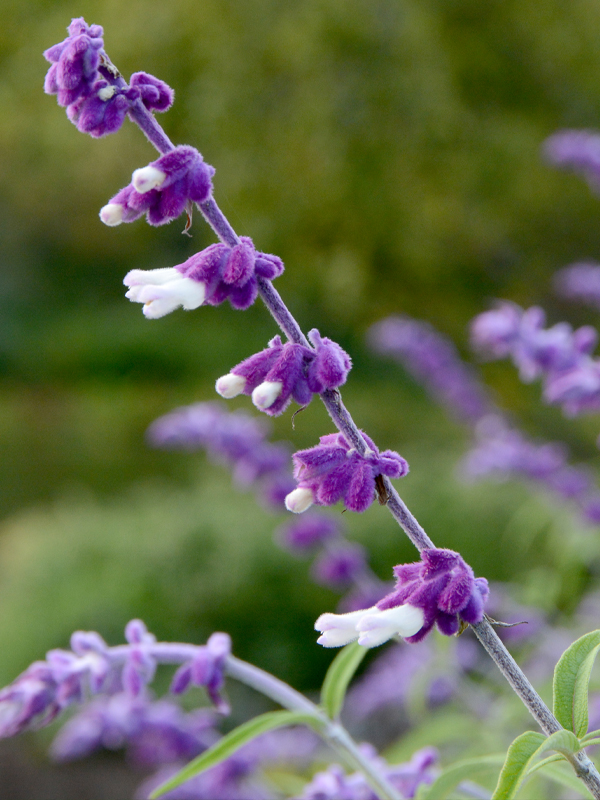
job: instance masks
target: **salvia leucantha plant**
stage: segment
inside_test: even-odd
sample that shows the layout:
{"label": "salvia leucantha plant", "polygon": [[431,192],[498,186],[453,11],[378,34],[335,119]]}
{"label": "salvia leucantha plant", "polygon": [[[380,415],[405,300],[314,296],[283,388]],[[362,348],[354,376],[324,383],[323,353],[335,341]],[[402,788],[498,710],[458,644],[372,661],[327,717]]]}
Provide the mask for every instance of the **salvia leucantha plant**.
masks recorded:
{"label": "salvia leucantha plant", "polygon": [[[302,516],[279,531],[279,541],[290,549],[319,551],[313,570],[318,581],[350,590],[343,613],[322,613],[315,624],[321,646],[341,649],[325,676],[318,704],[273,676],[233,656],[229,635],[215,632],[204,645],[158,642],[139,619],[128,623],[125,644],[110,647],[97,633],[74,632],[70,650],[52,650],[0,692],[0,735],[8,736],[49,723],[69,707],[77,710],[52,744],[55,758],[82,756],[102,746],[125,745],[139,763],[162,767],[140,796],[263,798],[271,795],[252,771],[273,761],[286,743],[286,731],[270,732],[295,725],[288,747],[299,764],[317,760],[318,741],[326,741],[344,763],[319,771],[297,796],[305,798],[442,798],[458,787],[468,796],[490,796],[470,780],[483,767],[502,765],[493,798],[512,798],[530,775],[540,771],[556,778],[555,762],[568,762],[574,771],[573,783],[600,799],[600,775],[584,748],[600,742],[600,730],[588,731],[588,722],[599,714],[588,706],[588,683],[600,642],[600,630],[583,635],[562,654],[555,669],[553,711],[547,707],[499,638],[485,609],[497,608],[485,577],[477,577],[459,552],[436,547],[401,499],[391,480],[406,476],[409,466],[399,453],[380,449],[367,434],[357,428],[339,393],[351,368],[350,356],[337,344],[313,328],[306,337],[272,283],[285,268],[280,258],[257,250],[251,238],[237,235],[213,198],[214,170],[191,145],[174,146],[153,116],[171,107],[174,92],[161,80],[139,71],[126,82],[104,51],[102,27],[74,19],[65,40],[44,52],[50,66],[44,84],[79,130],[98,138],[118,131],[126,118],[138,125],[160,156],[133,172],[131,183],[118,191],[100,211],[101,222],[113,227],[145,216],[149,225],[163,225],[186,214],[188,228],[196,206],[220,240],[180,264],[149,271],[132,270],[124,277],[128,299],[141,304],[145,317],[155,320],[180,308],[191,310],[228,301],[234,309],[246,310],[260,297],[281,330],[262,351],[232,367],[216,381],[216,390],[225,399],[246,394],[258,410],[271,416],[283,413],[292,401],[304,408],[316,393],[327,409],[335,430],[322,434],[317,445],[293,454],[293,477],[285,448],[268,442],[256,421],[213,404],[182,409],[155,423],[149,435],[160,447],[194,443],[230,465],[239,479],[257,489],[263,501]],[[435,626],[441,635],[457,637],[469,626],[540,728],[517,736],[504,758],[474,759],[439,769],[435,750],[426,747],[403,764],[390,764],[366,744],[357,744],[339,720],[348,687],[367,650],[399,637],[406,643],[392,652],[404,654],[421,645]],[[511,356],[524,380],[542,379],[544,398],[571,415],[599,408],[600,372],[592,355],[596,334],[586,327],[574,332],[566,325],[545,329],[542,311],[503,304],[481,316],[472,326],[475,346],[496,358]],[[314,510],[342,502],[347,511],[364,512],[376,499],[387,508],[417,549],[421,559],[393,567],[394,585],[384,586],[369,569],[365,554],[348,543],[331,519]],[[568,495],[567,484],[578,480],[555,447],[539,452],[507,427],[496,413],[496,428],[485,422],[496,410],[460,367],[450,383],[425,369],[421,377],[444,399],[498,440],[517,463],[554,463],[545,480]],[[215,729],[217,716],[230,712],[224,689],[226,677],[241,681],[284,708],[258,716],[221,737]],[[175,666],[170,695],[178,696],[195,686],[203,687],[215,709],[184,713],[172,698],[154,701],[149,687],[159,664]],[[586,142],[570,133],[571,139],[554,143],[554,160],[581,169],[592,183],[597,179],[585,161]],[[587,483],[580,508],[597,522],[597,499]],[[378,670],[370,670],[361,681],[378,682]]]}

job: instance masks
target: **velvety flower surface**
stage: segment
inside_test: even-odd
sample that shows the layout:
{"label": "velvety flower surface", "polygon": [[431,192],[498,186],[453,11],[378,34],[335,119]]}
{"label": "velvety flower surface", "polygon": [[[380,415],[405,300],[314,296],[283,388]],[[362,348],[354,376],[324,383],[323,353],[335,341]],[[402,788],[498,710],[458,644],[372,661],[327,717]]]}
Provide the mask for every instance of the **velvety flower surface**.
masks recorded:
{"label": "velvety flower surface", "polygon": [[313,504],[329,506],[342,500],[349,510],[361,512],[370,506],[375,497],[376,486],[375,481],[379,474],[398,479],[408,473],[408,464],[401,456],[390,450],[380,453],[370,438],[363,434],[369,448],[363,457],[351,446],[340,432],[321,437],[319,446],[297,452],[294,456],[294,475],[299,487],[286,497],[286,508],[295,513],[301,513]]}
{"label": "velvety flower surface", "polygon": [[133,103],[139,99],[149,110],[166,111],[173,102],[173,92],[166,83],[146,73],[134,73],[128,86],[112,66],[103,50],[102,27],[95,25],[88,26],[82,18],[73,20],[68,29],[69,35],[64,41],[45,51],[44,55],[51,64],[45,79],[45,91],[49,94],[57,94],[58,104],[67,107],[67,115],[80,131],[95,137],[100,137],[118,131]]}
{"label": "velvety flower surface", "polygon": [[115,195],[100,211],[100,219],[109,226],[115,226],[125,222],[132,222],[145,214],[149,224],[157,226],[170,222],[182,214],[190,202],[202,203],[210,197],[212,190],[212,179],[215,169],[204,162],[200,153],[191,146],[183,145],[175,148],[147,166],[134,171],[131,183]]}
{"label": "velvety flower surface", "polygon": [[421,553],[421,562],[396,566],[394,572],[397,581],[395,589],[383,598],[372,608],[340,615],[327,613],[319,616],[314,628],[322,634],[318,642],[327,647],[338,647],[357,639],[359,644],[368,647],[377,646],[397,635],[411,642],[421,641],[435,624],[443,635],[454,635],[459,631],[461,623],[476,624],[483,619],[484,605],[489,593],[487,581],[482,578],[475,579],[472,571],[459,554],[447,549],[432,548]]}
{"label": "velvety flower surface", "polygon": [[403,315],[387,317],[369,328],[368,340],[371,347],[378,353],[389,356],[399,362],[416,380],[420,382],[435,399],[461,420],[474,422],[493,410],[493,404],[486,389],[471,366],[462,361],[453,343],[427,323]]}
{"label": "velvety flower surface", "polygon": [[204,304],[216,306],[228,299],[235,309],[243,310],[252,305],[258,294],[258,276],[270,280],[283,273],[283,262],[276,256],[255,251],[252,241],[249,237],[241,237],[240,244],[232,248],[222,244],[215,244],[196,254],[183,263],[174,267],[147,271],[143,270],[132,270],[125,276],[124,283],[130,288],[126,295],[131,301],[143,303],[143,314],[150,319],[159,318],[180,307],[190,311]]}
{"label": "velvety flower surface", "polygon": [[351,364],[350,358],[340,346],[326,337],[321,337],[317,330],[313,329],[307,334],[313,348],[290,342],[283,344],[279,335],[273,338],[266,349],[245,360],[232,369],[230,373],[218,379],[216,386],[217,392],[227,399],[242,394],[250,395],[256,407],[272,416],[282,413],[293,399],[302,406],[311,402],[313,394],[337,388],[345,383]]}

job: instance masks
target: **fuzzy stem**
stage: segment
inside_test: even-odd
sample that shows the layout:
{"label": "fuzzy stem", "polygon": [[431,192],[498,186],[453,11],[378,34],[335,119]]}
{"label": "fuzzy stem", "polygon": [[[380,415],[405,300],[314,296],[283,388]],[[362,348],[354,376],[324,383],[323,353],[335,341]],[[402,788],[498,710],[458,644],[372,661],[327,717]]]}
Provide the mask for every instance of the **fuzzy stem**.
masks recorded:
{"label": "fuzzy stem", "polygon": [[[475,632],[484,647],[544,732],[550,734],[562,728],[534,689],[522,671],[504,646],[486,619],[474,627]],[[281,329],[291,341],[310,346],[299,325],[270,281],[258,277],[259,292],[264,303]],[[434,544],[400,497],[388,478],[384,477],[384,485],[388,493],[387,506],[393,516],[419,551],[433,548]],[[326,390],[320,396],[335,425],[359,453],[365,454],[366,444],[358,428],[343,403],[339,390]],[[140,126],[147,137],[161,153],[173,147],[160,126],[140,101],[130,112],[130,118]],[[220,240],[232,247],[240,241],[233,229],[213,198],[198,206]],[[574,757],[571,762],[576,772],[596,799],[600,800],[600,774],[583,750]]]}

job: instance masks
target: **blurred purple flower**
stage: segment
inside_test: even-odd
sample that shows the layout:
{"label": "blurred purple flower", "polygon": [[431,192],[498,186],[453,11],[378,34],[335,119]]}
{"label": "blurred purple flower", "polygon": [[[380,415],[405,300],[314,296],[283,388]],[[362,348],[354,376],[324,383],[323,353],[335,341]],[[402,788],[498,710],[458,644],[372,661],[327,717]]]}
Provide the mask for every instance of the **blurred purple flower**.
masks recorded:
{"label": "blurred purple flower", "polygon": [[580,301],[595,308],[600,310],[600,264],[593,262],[579,262],[559,270],[554,277],[554,286],[557,294],[566,299]]}
{"label": "blurred purple flower", "polygon": [[375,352],[394,358],[441,404],[461,420],[472,422],[491,411],[494,407],[487,390],[480,381],[474,369],[462,361],[453,343],[427,323],[404,316],[391,316],[377,323],[368,330],[368,342]]}
{"label": "blurred purple flower", "polygon": [[600,134],[587,130],[562,130],[552,135],[544,142],[543,151],[546,158],[553,166],[571,170],[582,175],[587,181],[591,189],[595,192],[600,192]]}
{"label": "blurred purple flower", "polygon": [[347,542],[343,541],[330,544],[324,548],[313,564],[311,572],[316,583],[336,589],[345,589],[366,572],[367,565],[365,549],[360,544]]}
{"label": "blurred purple flower", "polygon": [[310,551],[339,536],[339,528],[337,523],[329,517],[316,513],[310,513],[288,522],[279,528],[276,534],[277,541],[284,547],[294,552],[303,552]]}

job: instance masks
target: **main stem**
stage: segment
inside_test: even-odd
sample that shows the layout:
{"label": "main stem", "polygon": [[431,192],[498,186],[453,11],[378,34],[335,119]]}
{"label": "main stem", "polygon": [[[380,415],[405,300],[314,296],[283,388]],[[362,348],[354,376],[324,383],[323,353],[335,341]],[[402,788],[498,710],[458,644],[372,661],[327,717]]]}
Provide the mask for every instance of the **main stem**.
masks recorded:
{"label": "main stem", "polygon": [[[547,736],[562,728],[505,647],[486,619],[473,627],[476,635],[488,653]],[[270,281],[258,277],[259,293],[265,305],[289,340],[306,346],[310,346],[299,325]],[[434,544],[400,497],[388,478],[384,476],[383,480],[388,496],[386,504],[390,512],[419,551],[433,548]],[[342,401],[339,390],[325,390],[320,396],[336,427],[359,453],[364,454],[367,446],[361,433]],[[138,124],[149,140],[159,152],[166,153],[173,149],[173,145],[153,116],[139,99],[129,112],[131,119]],[[233,247],[239,243],[239,238],[212,197],[198,206],[204,217],[222,242]],[[582,751],[572,758],[571,764],[596,800],[600,800],[600,774],[588,756]]]}

